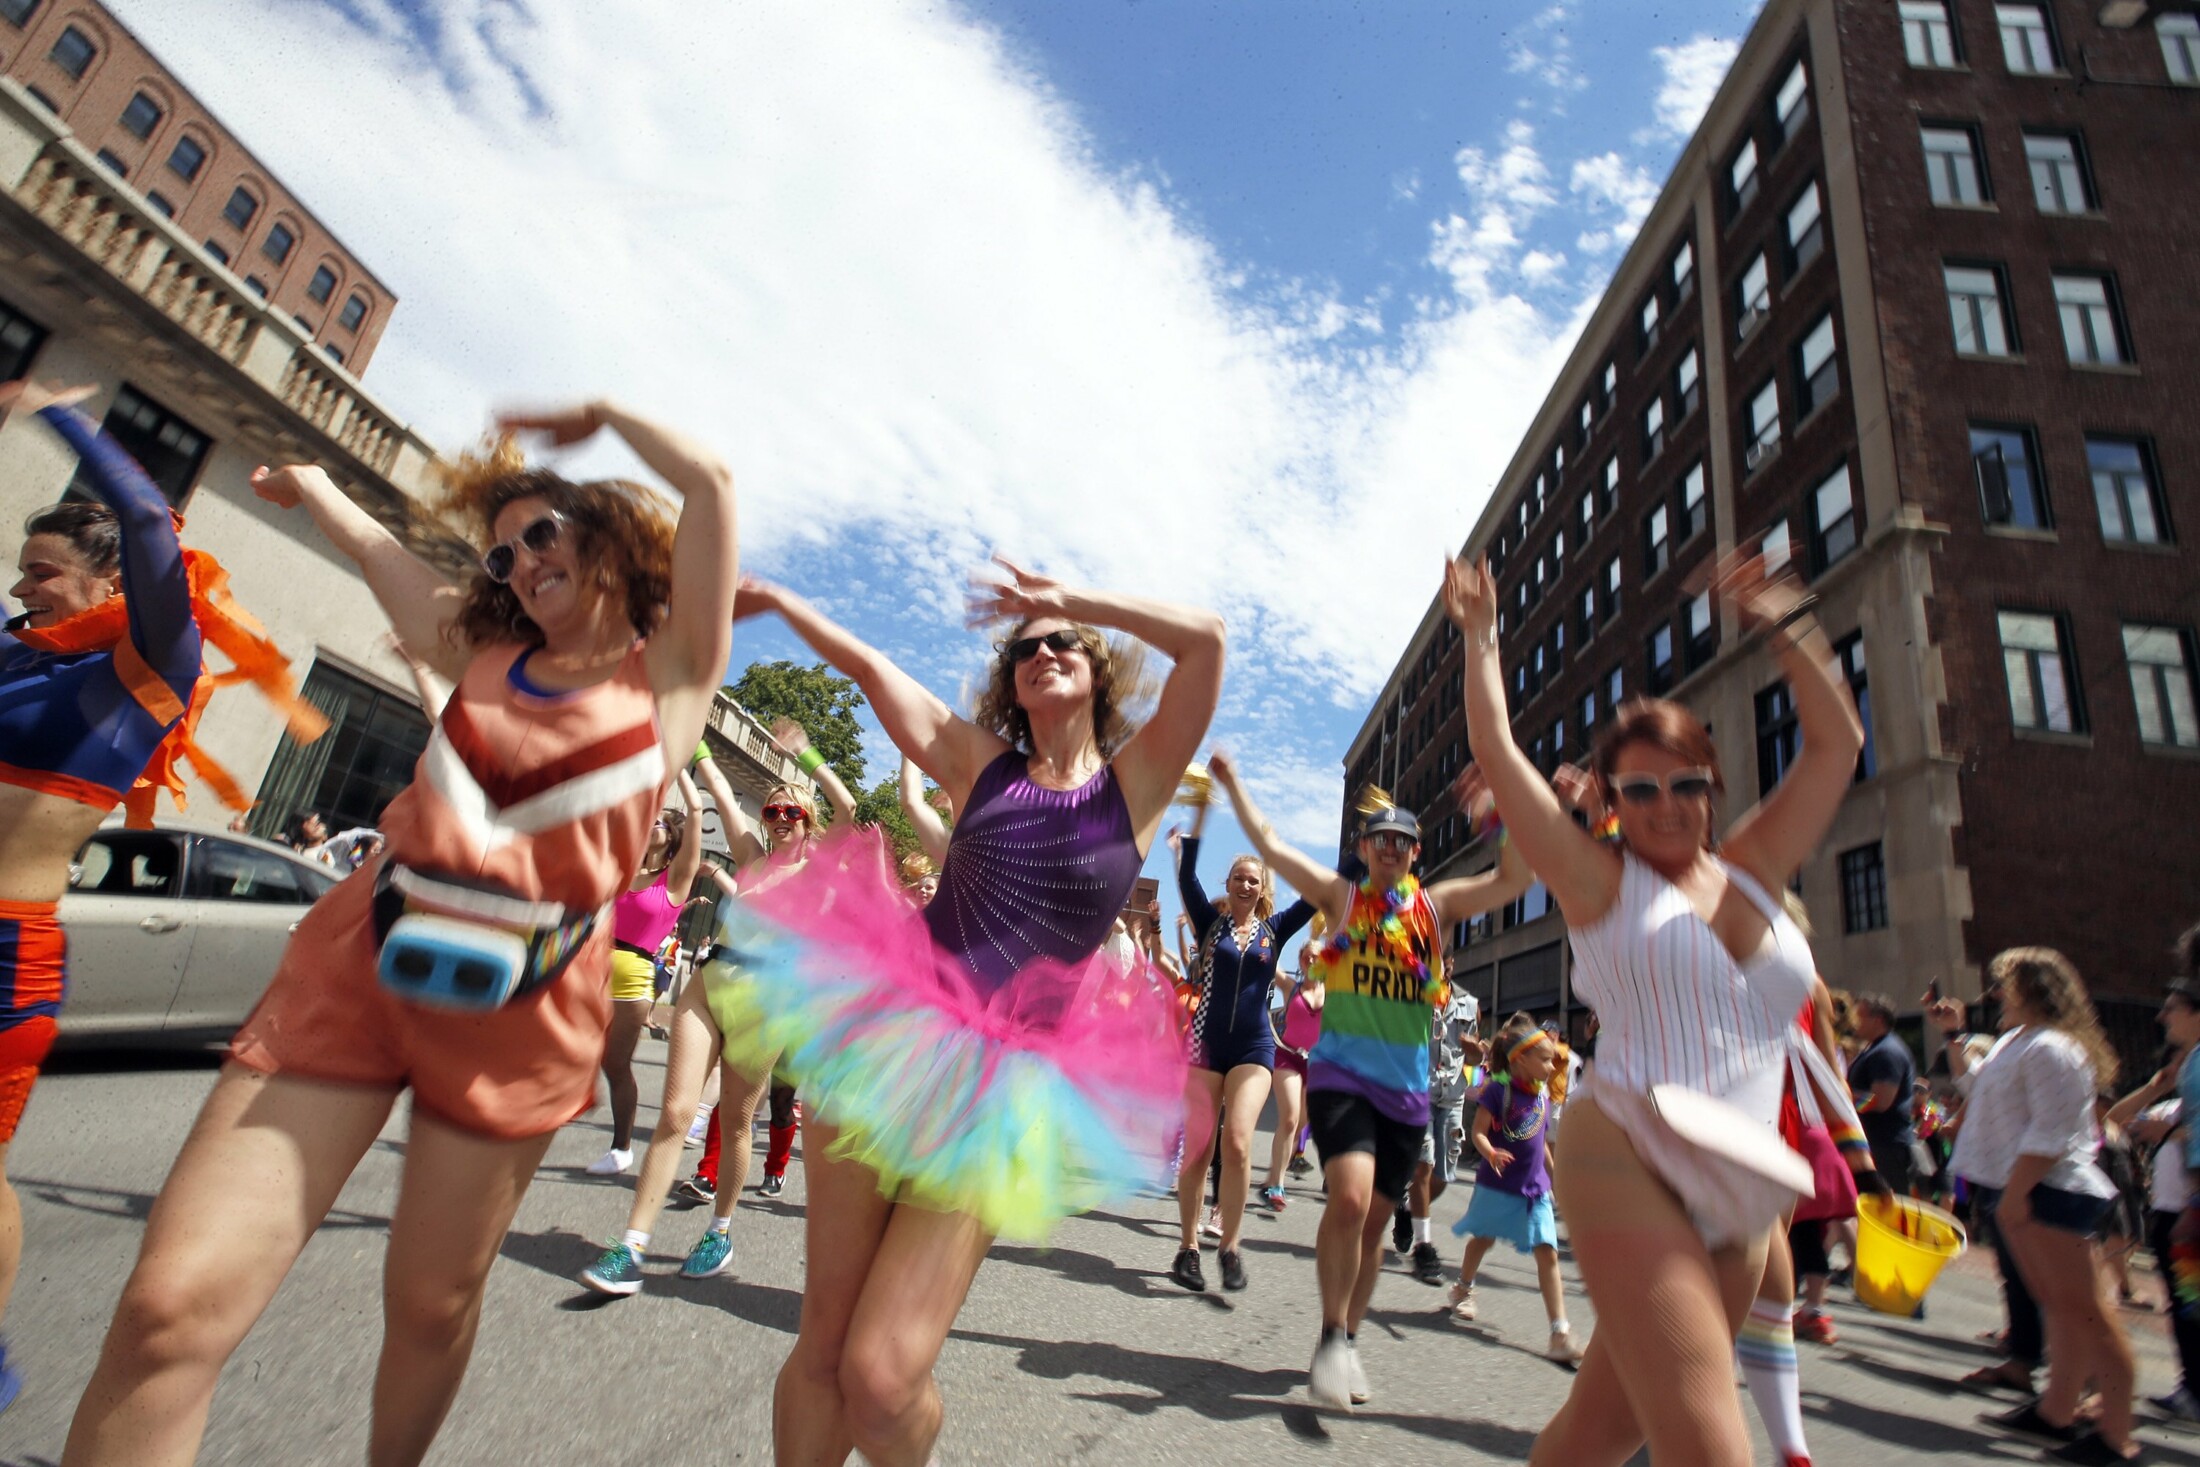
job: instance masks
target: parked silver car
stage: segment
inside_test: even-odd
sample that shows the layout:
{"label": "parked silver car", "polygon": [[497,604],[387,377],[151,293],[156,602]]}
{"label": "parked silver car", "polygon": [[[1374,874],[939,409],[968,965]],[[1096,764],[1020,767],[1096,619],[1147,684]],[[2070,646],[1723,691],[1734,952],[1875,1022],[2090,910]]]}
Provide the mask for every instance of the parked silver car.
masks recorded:
{"label": "parked silver car", "polygon": [[105,826],[86,842],[71,868],[71,888],[59,906],[68,942],[69,991],[58,1034],[62,1044],[119,1040],[181,1045],[226,1038],[248,1014],[275,971],[282,949],[311,904],[337,883],[339,873],[277,844],[178,822],[161,821],[151,831]]}

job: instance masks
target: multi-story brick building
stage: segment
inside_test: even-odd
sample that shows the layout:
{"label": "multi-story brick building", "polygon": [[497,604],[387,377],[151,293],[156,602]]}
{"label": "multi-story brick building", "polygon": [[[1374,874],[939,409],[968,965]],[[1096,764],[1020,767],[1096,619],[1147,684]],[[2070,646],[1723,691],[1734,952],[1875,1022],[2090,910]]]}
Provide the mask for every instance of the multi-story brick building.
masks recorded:
{"label": "multi-story brick building", "polygon": [[0,73],[17,81],[153,209],[172,220],[245,288],[286,315],[328,357],[356,376],[364,373],[397,298],[115,16],[95,0],[0,0]]}
{"label": "multi-story brick building", "polygon": [[[1915,1005],[1928,980],[1975,997],[1983,961],[2013,943],[2050,943],[2075,957],[2129,1048],[2139,1045],[2175,932],[2200,917],[2200,728],[2194,708],[2200,521],[2200,305],[2189,264],[2200,244],[2200,22],[2190,6],[2062,0],[1769,0],[1469,538],[1500,572],[1503,656],[1517,740],[1547,768],[1585,753],[1620,698],[1662,693],[1695,708],[1721,745],[1728,820],[1779,781],[1797,749],[1793,705],[1772,661],[1694,581],[1723,551],[1762,545],[1809,581],[1867,719],[1868,741],[1851,794],[1801,881],[1827,980]],[[1349,789],[1371,779],[1430,811],[1424,865],[1439,874],[1485,864],[1440,793],[1467,759],[1458,640],[1433,604],[1345,759]],[[1494,1011],[1566,1004],[1563,928],[1539,890],[1498,920],[1455,935],[1454,965]]]}

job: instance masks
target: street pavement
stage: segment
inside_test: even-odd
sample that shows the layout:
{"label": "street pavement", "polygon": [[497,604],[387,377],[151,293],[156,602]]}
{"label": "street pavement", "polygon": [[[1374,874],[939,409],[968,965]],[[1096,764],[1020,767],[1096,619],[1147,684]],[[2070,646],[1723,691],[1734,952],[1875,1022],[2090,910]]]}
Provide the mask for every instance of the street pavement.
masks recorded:
{"label": "street pavement", "polygon": [[[1392,1259],[1360,1341],[1374,1400],[1353,1417],[1316,1413],[1306,1403],[1303,1378],[1318,1327],[1311,1245],[1321,1205],[1318,1187],[1294,1184],[1286,1213],[1247,1219],[1248,1293],[1189,1295],[1165,1277],[1175,1246],[1174,1202],[1154,1197],[1065,1223],[1048,1248],[998,1245],[981,1271],[937,1370],[948,1413],[941,1463],[1473,1463],[1522,1461],[1572,1377],[1543,1358],[1544,1320],[1528,1260],[1494,1252],[1482,1278],[1480,1326],[1456,1327],[1439,1311],[1444,1291],[1417,1283]],[[801,1163],[778,1200],[748,1194],[735,1216],[735,1271],[698,1284],[670,1276],[707,1214],[668,1210],[657,1239],[659,1272],[637,1298],[605,1302],[572,1278],[622,1225],[630,1181],[583,1174],[607,1142],[601,1109],[558,1137],[502,1251],[470,1375],[431,1461],[441,1464],[713,1464],[769,1462],[769,1390],[797,1323],[803,1264]],[[26,1258],[6,1328],[28,1388],[0,1420],[0,1464],[53,1464],[138,1242],[149,1205],[215,1073],[211,1061],[101,1055],[70,1059],[41,1083],[9,1159],[26,1211]],[[200,1461],[211,1464],[359,1463],[379,1334],[378,1282],[405,1139],[403,1103],[219,1386]],[[1933,1291],[1928,1321],[1894,1320],[1839,1302],[1840,1344],[1803,1347],[1804,1409],[1820,1465],[2040,1461],[2036,1448],[1977,1422],[1981,1411],[2015,1403],[1958,1393],[1948,1382],[1989,1356],[1973,1338],[1999,1320],[1991,1269],[1982,1253],[1959,1262]],[[2167,1391],[2174,1371],[2160,1316],[2126,1313],[2146,1392]],[[2143,1429],[2152,1462],[2200,1467],[2200,1434],[2156,1422]],[[644,1131],[660,1082],[663,1045],[643,1042]],[[1438,1202],[1439,1234],[1448,1263],[1458,1255],[1445,1227],[1465,1209],[1464,1188]],[[1568,1312],[1585,1335],[1595,1312],[1572,1286]],[[1751,1413],[1759,1461],[1773,1460]]]}

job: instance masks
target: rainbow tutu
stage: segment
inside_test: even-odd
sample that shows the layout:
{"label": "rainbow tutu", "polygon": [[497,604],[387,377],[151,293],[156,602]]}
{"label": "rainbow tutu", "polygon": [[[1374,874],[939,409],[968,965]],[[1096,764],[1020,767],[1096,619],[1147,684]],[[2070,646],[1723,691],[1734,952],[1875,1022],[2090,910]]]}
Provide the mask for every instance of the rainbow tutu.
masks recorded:
{"label": "rainbow tutu", "polygon": [[1150,966],[1126,966],[1102,956],[1074,965],[1040,959],[988,993],[956,956],[942,950],[896,880],[889,850],[877,831],[857,829],[815,847],[804,869],[759,895],[721,902],[714,960],[732,969],[720,1007],[729,1058],[756,1069],[778,1053],[810,1112],[837,1131],[828,1154],[872,1168],[885,1195],[929,1208],[971,1215],[997,1237],[1038,1242],[1065,1216],[1121,1200],[1167,1174],[1184,1116],[1186,1064],[1169,985]]}

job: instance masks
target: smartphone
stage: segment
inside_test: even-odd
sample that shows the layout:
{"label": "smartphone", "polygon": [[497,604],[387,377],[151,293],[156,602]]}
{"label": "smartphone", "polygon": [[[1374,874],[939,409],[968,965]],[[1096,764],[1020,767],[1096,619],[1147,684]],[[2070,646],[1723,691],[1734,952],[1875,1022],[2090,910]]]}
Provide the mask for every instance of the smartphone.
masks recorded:
{"label": "smartphone", "polygon": [[1924,994],[1924,1003],[1929,1006],[1939,1002],[1941,998],[1941,986],[1937,977],[1930,981]]}

